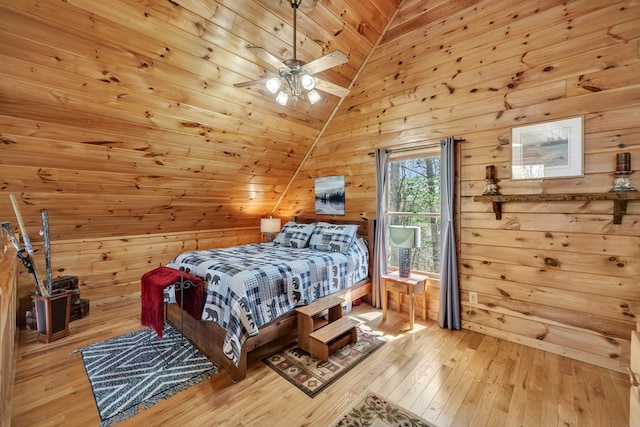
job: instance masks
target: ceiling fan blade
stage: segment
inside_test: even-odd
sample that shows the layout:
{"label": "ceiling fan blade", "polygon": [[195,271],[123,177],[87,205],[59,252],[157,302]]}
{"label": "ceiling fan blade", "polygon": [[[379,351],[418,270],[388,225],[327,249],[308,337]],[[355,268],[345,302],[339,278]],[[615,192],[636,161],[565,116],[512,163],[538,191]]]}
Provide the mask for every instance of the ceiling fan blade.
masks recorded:
{"label": "ceiling fan blade", "polygon": [[312,61],[304,66],[312,74],[322,71],[335,66],[343,64],[348,62],[348,57],[341,51],[337,50]]}
{"label": "ceiling fan blade", "polygon": [[261,79],[243,82],[239,83],[236,83],[232,86],[239,88],[248,87],[256,84],[260,84],[264,85],[269,78],[263,78],[265,79]]}
{"label": "ceiling fan blade", "polygon": [[343,97],[347,96],[350,92],[350,90],[341,86],[335,84],[315,77],[316,81],[315,88],[322,91],[332,94],[339,97]]}
{"label": "ceiling fan blade", "polygon": [[288,68],[286,64],[270,53],[263,48],[258,46],[246,46],[250,49],[258,56],[264,60],[278,70],[282,68]]}

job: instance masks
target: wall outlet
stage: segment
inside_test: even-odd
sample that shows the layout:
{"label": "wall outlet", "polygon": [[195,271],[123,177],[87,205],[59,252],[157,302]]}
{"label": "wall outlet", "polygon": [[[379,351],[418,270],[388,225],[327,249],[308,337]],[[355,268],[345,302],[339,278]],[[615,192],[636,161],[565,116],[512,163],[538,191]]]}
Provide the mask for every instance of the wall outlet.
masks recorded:
{"label": "wall outlet", "polygon": [[469,292],[469,303],[473,305],[478,304],[478,297],[477,292]]}

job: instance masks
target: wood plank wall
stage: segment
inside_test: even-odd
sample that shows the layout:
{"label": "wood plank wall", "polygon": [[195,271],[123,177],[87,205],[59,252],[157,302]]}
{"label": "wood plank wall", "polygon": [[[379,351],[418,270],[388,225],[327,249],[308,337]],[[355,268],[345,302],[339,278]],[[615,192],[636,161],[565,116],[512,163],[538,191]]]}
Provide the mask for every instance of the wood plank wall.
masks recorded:
{"label": "wood plank wall", "polygon": [[[284,61],[292,57],[293,11],[288,1],[258,0],[193,0],[144,2],[87,0],[79,2],[0,0],[0,219],[17,223],[7,194],[16,195],[41,264],[41,210],[49,211],[54,273],[80,276],[82,298],[117,296],[119,292],[131,292],[132,285],[146,269],[172,258],[180,247],[222,246],[260,240],[259,219],[269,214],[339,100],[329,95],[312,107],[305,101],[284,109],[260,85],[238,90],[233,84],[278,74],[246,46],[258,44]],[[315,2],[307,0],[298,8],[297,57],[307,62],[338,49],[349,53],[348,63],[320,73],[320,77],[347,87],[395,11],[399,0],[342,0]],[[30,304],[31,282],[20,266],[20,318]]]}
{"label": "wood plank wall", "polygon": [[[18,258],[14,248],[1,245],[0,250],[0,371],[2,375],[0,379],[0,426],[10,426],[13,406],[13,387],[15,375],[15,358],[18,337],[16,324],[17,268]],[[3,235],[5,230],[0,230]]]}
{"label": "wood plank wall", "polygon": [[[501,194],[607,192],[613,185],[616,152],[631,152],[633,168],[640,169],[640,4],[636,1],[584,0],[571,1],[547,0],[524,2],[518,0],[442,2],[406,0],[383,40],[306,163],[277,210],[283,216],[313,211],[313,179],[323,176],[346,175],[346,218],[375,216],[375,182],[374,159],[366,154],[377,147],[408,147],[452,135],[467,140],[457,146],[458,179],[457,218],[463,327],[621,371],[628,362],[630,332],[634,327],[630,303],[640,299],[640,201],[629,202],[627,214],[620,225],[612,224],[612,202],[575,202],[505,203],[502,220],[495,220],[490,203],[473,202],[473,197],[483,192],[486,165],[496,164]],[[535,181],[511,181],[510,176],[511,128],[518,126],[576,116],[584,117],[584,177]],[[437,288],[429,290],[430,318],[437,314]],[[478,292],[479,305],[468,304],[468,293]],[[640,189],[640,173],[631,175],[632,185]]]}
{"label": "wood plank wall", "polygon": [[[90,300],[90,306],[98,301],[102,303],[140,292],[140,276],[161,264],[166,264],[176,255],[185,251],[223,247],[260,242],[262,235],[254,228],[235,228],[191,232],[107,237],[78,239],[59,240],[51,244],[53,276],[72,275],[78,276],[81,298]],[[19,298],[18,323],[24,325],[26,311],[31,309],[30,293],[34,291],[34,286],[25,269],[20,266],[18,293]],[[43,272],[44,261],[41,257],[37,257]]]}
{"label": "wood plank wall", "polygon": [[[610,202],[507,203],[502,221],[496,221],[488,204],[472,202],[483,190],[485,165],[496,164],[502,194],[534,193],[605,192],[612,186],[615,153],[631,151],[633,167],[640,170],[640,62],[640,6],[636,0],[539,0],[531,3],[513,0],[404,0],[388,31],[382,34],[398,0],[306,2],[300,35],[300,55],[307,60],[338,47],[350,54],[349,63],[326,74],[338,84],[347,84],[358,74],[350,95],[341,103],[329,97],[319,105],[282,109],[258,90],[237,91],[232,84],[266,75],[264,66],[244,50],[247,43],[260,44],[287,58],[292,20],[286,2],[220,0],[168,2],[37,2],[0,0],[0,197],[0,219],[14,220],[7,193],[17,193],[37,248],[41,209],[50,209],[55,272],[81,276],[83,298],[114,298],[137,290],[141,273],[174,255],[177,248],[259,241],[258,218],[272,211],[283,218],[313,214],[314,177],[345,174],[348,187],[346,220],[375,216],[375,170],[369,152],[378,147],[407,147],[453,135],[467,140],[458,147],[457,217],[464,327],[619,370],[628,362],[629,332],[633,327],[629,303],[640,300],[639,202],[631,202],[621,225],[612,224]],[[585,118],[585,174],[583,178],[516,182],[509,179],[511,127],[576,116]],[[429,317],[438,316],[438,287],[429,286]],[[19,299],[28,303],[29,281],[20,267]],[[356,73],[380,35],[383,39],[361,74]],[[313,144],[336,104],[340,108],[317,143]],[[469,291],[478,292],[479,305],[467,304]],[[631,184],[640,189],[640,174],[635,173]],[[297,169],[312,145],[312,155]]]}

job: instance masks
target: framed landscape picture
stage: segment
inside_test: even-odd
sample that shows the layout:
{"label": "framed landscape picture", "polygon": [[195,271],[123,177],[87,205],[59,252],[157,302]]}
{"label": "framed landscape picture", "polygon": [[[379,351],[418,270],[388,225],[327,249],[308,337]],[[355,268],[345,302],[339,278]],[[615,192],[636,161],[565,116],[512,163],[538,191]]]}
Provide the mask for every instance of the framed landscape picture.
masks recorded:
{"label": "framed landscape picture", "polygon": [[315,214],[323,214],[344,215],[345,211],[345,180],[344,176],[330,176],[328,177],[316,178],[315,183]]}
{"label": "framed landscape picture", "polygon": [[576,177],[583,176],[583,117],[572,118],[514,128],[512,130],[512,179],[538,179]]}

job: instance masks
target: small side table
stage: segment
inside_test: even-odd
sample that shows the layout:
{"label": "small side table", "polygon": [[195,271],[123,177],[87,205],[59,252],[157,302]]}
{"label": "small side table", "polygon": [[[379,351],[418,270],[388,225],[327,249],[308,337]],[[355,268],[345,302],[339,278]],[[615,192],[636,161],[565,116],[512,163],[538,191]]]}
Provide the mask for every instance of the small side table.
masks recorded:
{"label": "small side table", "polygon": [[[409,318],[411,330],[414,326],[414,320],[415,294],[423,291],[423,302],[422,319],[426,321],[426,282],[429,277],[413,273],[407,278],[400,277],[398,273],[382,275],[382,300],[383,320],[386,320],[387,316],[388,296],[387,292],[392,291],[399,294],[408,295],[410,299]],[[400,295],[398,301],[398,313],[400,310]]]}

